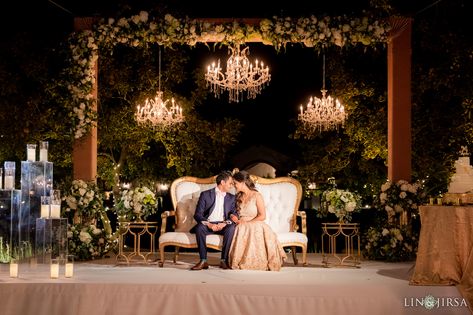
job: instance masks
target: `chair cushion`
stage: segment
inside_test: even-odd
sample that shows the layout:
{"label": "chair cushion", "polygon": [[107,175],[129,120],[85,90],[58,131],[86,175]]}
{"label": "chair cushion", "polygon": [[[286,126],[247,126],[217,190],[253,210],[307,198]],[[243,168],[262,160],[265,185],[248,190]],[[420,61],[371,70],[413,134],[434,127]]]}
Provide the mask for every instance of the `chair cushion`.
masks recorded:
{"label": "chair cushion", "polygon": [[175,232],[189,232],[197,223],[193,217],[195,212],[196,207],[199,197],[200,193],[192,194],[188,195],[182,199],[177,203],[176,212],[176,225]]}
{"label": "chair cushion", "polygon": [[285,246],[285,244],[300,243],[307,244],[308,240],[307,236],[305,234],[297,232],[286,232],[284,233],[276,233],[278,238],[278,240],[282,246]]}
{"label": "chair cushion", "polygon": [[[159,244],[174,243],[185,245],[192,245],[197,247],[196,237],[194,233],[176,232],[166,232],[159,237]],[[211,245],[221,247],[223,244],[223,236],[214,234],[212,234],[207,236],[206,241],[207,245]]]}

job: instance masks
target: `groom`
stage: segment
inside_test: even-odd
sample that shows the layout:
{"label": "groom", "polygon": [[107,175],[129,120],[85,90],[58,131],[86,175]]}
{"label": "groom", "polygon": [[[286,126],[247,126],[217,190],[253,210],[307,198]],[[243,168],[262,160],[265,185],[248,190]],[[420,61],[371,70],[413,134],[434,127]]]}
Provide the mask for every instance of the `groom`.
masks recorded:
{"label": "groom", "polygon": [[207,257],[206,236],[212,234],[216,234],[223,235],[223,245],[221,257],[220,268],[225,269],[230,269],[228,262],[228,256],[235,229],[235,225],[230,219],[231,214],[238,216],[235,207],[235,196],[229,192],[233,186],[233,180],[231,171],[224,171],[217,175],[216,179],[217,187],[201,192],[195,211],[194,218],[198,224],[192,228],[190,232],[196,234],[197,243],[199,251],[200,261],[190,270],[197,270],[208,269]]}

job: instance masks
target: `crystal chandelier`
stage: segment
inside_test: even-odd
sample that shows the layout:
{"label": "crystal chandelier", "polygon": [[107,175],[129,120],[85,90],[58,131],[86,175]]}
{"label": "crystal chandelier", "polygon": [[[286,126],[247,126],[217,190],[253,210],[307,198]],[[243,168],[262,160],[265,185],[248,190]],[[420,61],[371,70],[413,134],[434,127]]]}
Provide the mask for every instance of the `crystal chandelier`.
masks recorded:
{"label": "crystal chandelier", "polygon": [[141,106],[137,105],[137,110],[135,114],[135,118],[138,124],[143,126],[155,128],[164,127],[169,127],[173,125],[184,121],[181,107],[176,104],[172,97],[171,102],[169,106],[169,99],[163,101],[163,93],[161,90],[161,50],[159,50],[159,66],[158,89],[157,94],[154,99],[146,99],[145,104]]}
{"label": "crystal chandelier", "polygon": [[254,99],[260,93],[262,89],[270,80],[269,68],[264,66],[263,62],[256,60],[254,65],[248,60],[249,50],[249,46],[240,51],[240,45],[238,44],[233,47],[229,47],[229,51],[230,57],[228,58],[225,73],[222,72],[219,59],[217,65],[213,64],[209,65],[205,77],[207,81],[207,85],[217,98],[224,91],[229,91],[229,102],[238,102],[243,100],[245,91],[247,99]]}
{"label": "crystal chandelier", "polygon": [[322,95],[322,99],[315,97],[311,97],[304,112],[303,105],[300,106],[300,113],[298,118],[309,131],[319,131],[317,132],[328,131],[334,129],[338,130],[339,127],[343,127],[346,117],[346,113],[343,106],[338,99],[334,99],[330,96],[326,96],[327,91],[325,88],[325,54],[323,57],[323,86],[321,91]]}

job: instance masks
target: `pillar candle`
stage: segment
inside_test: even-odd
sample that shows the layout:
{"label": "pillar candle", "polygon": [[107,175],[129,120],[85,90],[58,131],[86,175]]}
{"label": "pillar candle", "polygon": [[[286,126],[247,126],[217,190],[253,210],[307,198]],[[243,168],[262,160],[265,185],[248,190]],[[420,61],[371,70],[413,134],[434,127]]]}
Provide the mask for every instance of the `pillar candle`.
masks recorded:
{"label": "pillar candle", "polygon": [[36,161],[36,152],[35,148],[28,148],[27,151],[27,161]]}
{"label": "pillar candle", "polygon": [[57,279],[59,276],[59,266],[58,262],[51,262],[50,269],[50,277],[53,279]]}
{"label": "pillar candle", "polygon": [[46,204],[42,204],[41,206],[41,210],[40,217],[43,218],[49,218],[50,216],[50,206]]}
{"label": "pillar candle", "polygon": [[39,160],[42,161],[48,161],[48,150],[46,149],[40,149],[40,156]]}
{"label": "pillar candle", "polygon": [[9,189],[14,189],[14,177],[12,176],[5,176],[5,183],[4,188],[8,190]]}
{"label": "pillar candle", "polygon": [[73,263],[71,262],[67,262],[65,265],[65,276],[66,278],[70,278],[73,277]]}
{"label": "pillar candle", "polygon": [[10,277],[15,278],[19,277],[18,276],[18,263],[14,262],[11,262],[10,265]]}
{"label": "pillar candle", "polygon": [[49,207],[51,207],[51,211],[50,216],[52,218],[60,218],[60,207],[62,206],[58,205],[55,205],[53,204]]}

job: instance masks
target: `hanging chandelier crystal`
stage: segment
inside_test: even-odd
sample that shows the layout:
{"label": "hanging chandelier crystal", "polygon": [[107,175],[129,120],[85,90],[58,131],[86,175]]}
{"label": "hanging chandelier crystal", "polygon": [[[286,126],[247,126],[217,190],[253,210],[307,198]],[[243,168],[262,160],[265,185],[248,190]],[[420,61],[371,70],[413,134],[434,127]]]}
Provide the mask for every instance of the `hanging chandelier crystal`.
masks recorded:
{"label": "hanging chandelier crystal", "polygon": [[169,99],[163,101],[163,93],[161,90],[161,50],[159,50],[159,66],[158,89],[157,94],[154,99],[146,99],[143,106],[138,105],[135,115],[135,119],[139,125],[155,128],[164,127],[168,127],[184,121],[184,118],[182,112],[182,108],[175,103],[174,98],[171,99],[171,104],[169,104]]}
{"label": "hanging chandelier crystal", "polygon": [[330,96],[326,96],[327,91],[325,88],[325,54],[323,57],[323,77],[322,98],[320,99],[316,97],[311,97],[304,112],[302,104],[300,107],[300,113],[298,118],[308,130],[312,132],[316,131],[321,132],[335,129],[338,131],[339,127],[343,127],[347,116],[343,106],[338,99],[334,99]]}
{"label": "hanging chandelier crystal", "polygon": [[254,99],[260,93],[262,89],[271,79],[268,66],[264,67],[263,63],[256,60],[254,65],[248,60],[249,50],[249,46],[240,51],[240,45],[238,44],[233,47],[229,47],[229,52],[230,56],[227,61],[225,73],[223,74],[219,59],[216,66],[215,63],[209,64],[205,78],[209,87],[217,98],[225,91],[229,91],[229,102],[238,102],[243,100],[246,91],[246,99]]}

